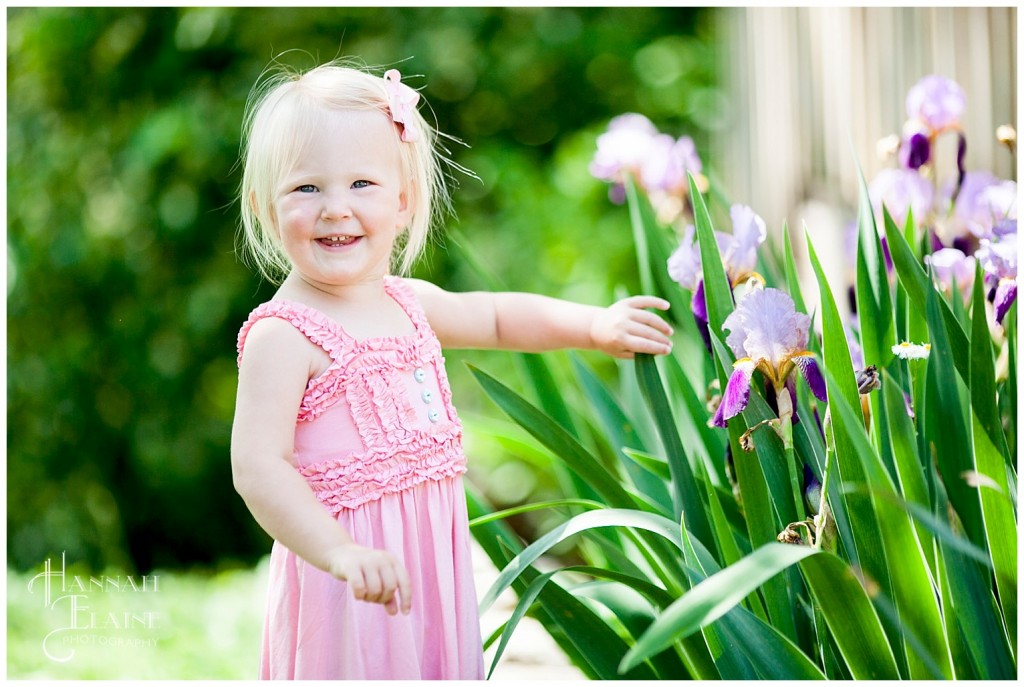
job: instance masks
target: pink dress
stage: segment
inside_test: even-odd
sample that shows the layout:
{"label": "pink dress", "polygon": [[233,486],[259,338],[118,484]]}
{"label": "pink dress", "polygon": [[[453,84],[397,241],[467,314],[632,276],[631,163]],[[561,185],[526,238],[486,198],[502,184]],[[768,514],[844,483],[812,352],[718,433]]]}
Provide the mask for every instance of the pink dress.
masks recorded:
{"label": "pink dress", "polygon": [[332,361],[325,373],[309,382],[297,416],[294,455],[299,469],[318,498],[360,545],[389,551],[402,562],[411,576],[413,605],[410,615],[389,616],[382,605],[354,600],[343,582],[305,562],[276,541],[270,557],[268,601],[263,632],[260,675],[262,679],[483,679],[483,658],[462,474],[466,469],[461,443],[462,428],[453,406],[441,347],[411,289],[398,277],[386,277],[385,289],[414,323],[413,335],[354,340],[333,320],[318,310],[292,301],[272,300],[253,310],[238,336],[239,362],[250,326],[264,317],[283,318],[329,354]]}

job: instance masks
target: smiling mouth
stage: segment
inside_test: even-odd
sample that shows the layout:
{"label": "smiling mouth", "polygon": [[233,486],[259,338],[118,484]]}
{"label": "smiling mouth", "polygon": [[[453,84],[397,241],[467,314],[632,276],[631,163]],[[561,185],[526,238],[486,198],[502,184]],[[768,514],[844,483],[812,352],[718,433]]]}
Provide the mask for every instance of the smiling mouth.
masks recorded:
{"label": "smiling mouth", "polygon": [[338,247],[347,246],[357,241],[361,237],[355,236],[329,236],[316,239],[319,244],[330,247]]}

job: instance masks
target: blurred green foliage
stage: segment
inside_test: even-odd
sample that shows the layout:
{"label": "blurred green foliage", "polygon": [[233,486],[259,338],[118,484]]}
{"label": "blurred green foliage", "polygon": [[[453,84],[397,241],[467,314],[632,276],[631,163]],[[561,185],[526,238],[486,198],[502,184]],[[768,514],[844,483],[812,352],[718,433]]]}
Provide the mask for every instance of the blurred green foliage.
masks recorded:
{"label": "blurred green foliage", "polygon": [[[91,579],[98,574],[79,564],[67,564],[65,584],[78,576],[86,592],[78,601],[80,611],[72,622],[67,600],[46,608],[44,580],[33,581],[33,573],[7,572],[7,674],[8,679],[111,680],[123,679],[146,680],[254,680],[258,674],[261,633],[269,558],[265,557],[252,569],[220,571],[214,574],[157,572],[147,580],[147,591],[90,590]],[[135,577],[135,583],[140,589],[144,581]],[[124,576],[114,578],[127,587]],[[49,658],[46,654],[67,660],[60,661]],[[59,557],[51,563],[60,567]]]}
{"label": "blurred green foliage", "polygon": [[[625,209],[609,205],[606,186],[587,173],[596,137],[615,114],[642,111],[664,131],[691,135],[702,151],[711,133],[728,126],[708,104],[722,101],[715,84],[716,50],[710,11],[678,8],[47,8],[8,8],[8,159],[7,307],[8,321],[8,561],[15,569],[30,569],[60,552],[97,570],[109,566],[134,571],[257,560],[269,543],[232,488],[228,452],[236,379],[234,343],[238,328],[251,309],[274,293],[235,254],[237,166],[242,112],[249,89],[273,59],[303,68],[342,55],[357,56],[370,65],[399,66],[408,83],[422,90],[440,129],[467,143],[452,149],[454,160],[478,173],[480,180],[463,177],[454,193],[457,219],[452,222],[508,287],[606,304],[620,286],[636,290],[635,262]],[[480,279],[457,257],[443,231],[416,273],[451,289],[480,288]],[[473,352],[448,355],[459,410],[493,413],[461,364],[469,358],[500,374],[512,363],[507,354]]]}

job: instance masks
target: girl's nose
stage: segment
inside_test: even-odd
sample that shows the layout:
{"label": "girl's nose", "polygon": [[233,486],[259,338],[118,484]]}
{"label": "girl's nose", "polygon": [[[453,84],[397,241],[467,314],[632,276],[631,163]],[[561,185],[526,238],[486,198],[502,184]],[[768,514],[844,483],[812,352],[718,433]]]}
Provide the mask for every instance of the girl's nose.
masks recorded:
{"label": "girl's nose", "polygon": [[345,198],[338,194],[324,197],[324,202],[321,214],[321,219],[325,221],[335,221],[347,218],[351,216],[351,209],[349,204]]}

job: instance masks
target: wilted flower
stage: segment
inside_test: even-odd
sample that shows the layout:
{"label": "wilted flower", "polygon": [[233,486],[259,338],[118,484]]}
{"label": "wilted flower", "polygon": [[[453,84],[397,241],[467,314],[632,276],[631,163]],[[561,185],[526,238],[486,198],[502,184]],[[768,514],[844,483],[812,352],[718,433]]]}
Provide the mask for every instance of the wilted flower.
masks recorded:
{"label": "wilted flower", "polygon": [[885,161],[894,156],[898,153],[901,143],[900,135],[892,134],[877,141],[876,146],[876,155],[880,161]]}
{"label": "wilted flower", "polygon": [[810,318],[805,314],[796,312],[792,298],[780,289],[768,288],[753,291],[740,302],[735,311],[726,318],[722,328],[731,331],[726,342],[738,358],[712,422],[715,426],[725,427],[728,420],[743,411],[749,400],[751,378],[755,370],[760,370],[777,394],[781,416],[791,417],[795,388],[792,375],[794,369],[799,369],[815,396],[822,401],[826,401],[825,383],[813,355],[806,350]]}
{"label": "wilted flower", "polygon": [[991,239],[982,239],[980,248],[975,254],[985,272],[986,283],[995,290],[992,296],[995,309],[996,322],[1000,323],[1016,298],[1017,246],[1016,220],[1005,220],[995,227]]}
{"label": "wilted flower", "polygon": [[876,366],[870,365],[865,368],[857,370],[855,378],[858,388],[858,394],[865,395],[881,388],[881,380]]}
{"label": "wilted flower", "polygon": [[929,354],[931,346],[929,343],[917,344],[905,341],[891,347],[892,352],[900,358],[910,360],[927,358]]}
{"label": "wilted flower", "polygon": [[916,221],[920,221],[928,215],[932,208],[934,200],[934,191],[932,185],[913,169],[889,169],[879,170],[869,186],[868,192],[876,216],[880,217],[883,204],[898,227],[906,222],[908,211],[912,211]]}
{"label": "wilted flower", "polygon": [[1015,128],[1009,124],[997,126],[996,133],[997,140],[1002,144],[1008,147],[1011,151],[1015,151],[1017,139],[1017,133]]}
{"label": "wilted flower", "polygon": [[950,293],[953,287],[954,280],[965,301],[970,298],[970,293],[973,286],[975,267],[975,257],[964,255],[964,252],[956,248],[944,248],[924,257],[925,263],[932,266],[945,292]]}

